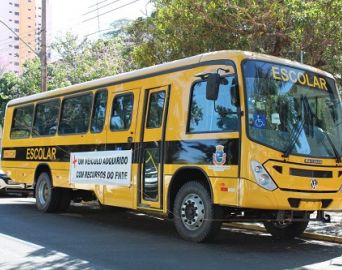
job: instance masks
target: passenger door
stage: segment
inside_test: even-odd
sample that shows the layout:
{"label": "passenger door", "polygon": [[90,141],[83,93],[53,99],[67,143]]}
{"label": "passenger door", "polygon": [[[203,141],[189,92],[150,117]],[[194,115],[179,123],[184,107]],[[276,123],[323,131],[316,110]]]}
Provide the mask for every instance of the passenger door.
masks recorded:
{"label": "passenger door", "polygon": [[135,185],[133,179],[137,179],[138,171],[138,164],[136,163],[138,150],[136,141],[139,139],[139,135],[136,134],[138,114],[139,99],[141,88],[136,88],[118,92],[116,91],[111,93],[111,107],[109,113],[110,114],[108,128],[106,150],[133,150],[130,186],[126,186],[104,185],[104,204],[130,208],[136,207],[136,204],[134,200],[136,197],[135,189],[131,187]]}
{"label": "passenger door", "polygon": [[158,209],[162,208],[163,194],[163,184],[164,146],[165,130],[167,115],[167,107],[170,87],[168,86],[167,86],[146,90],[145,103],[142,131],[142,148],[140,160],[142,161],[140,165],[141,170],[140,179],[140,207],[145,208],[151,208]]}

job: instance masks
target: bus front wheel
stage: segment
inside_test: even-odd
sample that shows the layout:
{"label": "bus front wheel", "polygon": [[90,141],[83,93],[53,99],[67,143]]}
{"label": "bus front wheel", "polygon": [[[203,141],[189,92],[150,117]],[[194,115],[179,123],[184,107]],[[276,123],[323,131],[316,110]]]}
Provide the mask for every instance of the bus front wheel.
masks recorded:
{"label": "bus front wheel", "polygon": [[275,222],[264,222],[264,226],[267,232],[269,233],[275,238],[279,240],[289,240],[295,237],[297,237],[303,234],[303,233],[307,227],[308,223],[308,221],[291,222],[287,222],[283,223],[284,222],[273,221]]}
{"label": "bus front wheel", "polygon": [[38,209],[39,210],[43,212],[54,212],[58,210],[60,202],[61,196],[61,190],[53,187],[51,179],[49,175],[49,174],[44,172],[39,175],[35,189],[36,205]]}
{"label": "bus front wheel", "polygon": [[213,204],[208,190],[200,183],[196,181],[192,181],[183,185],[177,193],[174,204],[174,223],[177,231],[182,238],[195,242],[204,242],[212,239],[219,231],[221,226],[222,214],[221,208],[217,207]]}

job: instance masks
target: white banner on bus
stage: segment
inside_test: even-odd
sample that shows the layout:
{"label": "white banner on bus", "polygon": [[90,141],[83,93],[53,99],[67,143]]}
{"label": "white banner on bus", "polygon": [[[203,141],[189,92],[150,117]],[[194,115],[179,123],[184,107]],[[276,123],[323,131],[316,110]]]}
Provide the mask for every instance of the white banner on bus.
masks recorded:
{"label": "white banner on bus", "polygon": [[70,154],[70,183],[78,183],[109,185],[130,186],[132,159],[132,150],[122,150],[118,151],[106,151],[84,152],[75,152]]}

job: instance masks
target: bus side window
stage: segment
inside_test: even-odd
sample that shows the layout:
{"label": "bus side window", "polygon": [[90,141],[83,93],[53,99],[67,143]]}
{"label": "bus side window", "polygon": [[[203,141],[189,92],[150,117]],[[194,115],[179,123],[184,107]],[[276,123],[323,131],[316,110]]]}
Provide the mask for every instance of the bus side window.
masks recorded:
{"label": "bus side window", "polygon": [[110,125],[111,130],[113,131],[128,130],[130,127],[132,118],[133,102],[133,96],[132,92],[127,94],[122,94],[115,96],[114,100],[113,101],[111,118]]}
{"label": "bus side window", "polygon": [[230,91],[234,78],[227,76],[225,84],[221,83],[219,87],[218,99],[214,101],[206,99],[206,81],[202,81],[196,82],[193,86],[191,94],[190,107],[188,125],[188,133],[195,133],[217,132],[238,131],[239,128],[236,102],[232,99]]}
{"label": "bus side window", "polygon": [[57,126],[60,107],[60,101],[58,100],[54,100],[36,105],[36,111],[34,123],[34,126],[32,134],[34,136],[44,136],[55,135],[57,130]]}
{"label": "bus side window", "polygon": [[32,127],[34,106],[32,105],[28,105],[28,106],[17,108],[14,111],[10,137],[14,139],[26,138],[30,136]]}
{"label": "bus side window", "polygon": [[146,127],[149,128],[158,128],[161,126],[162,122],[162,118],[164,109],[165,95],[165,91],[159,91],[161,92],[156,92],[151,94],[147,121]]}
{"label": "bus side window", "polygon": [[63,100],[62,112],[61,119],[59,127],[59,134],[75,134],[86,133],[88,130],[90,120],[92,100],[92,94],[89,93],[84,95],[67,98]]}
{"label": "bus side window", "polygon": [[107,90],[101,90],[96,93],[95,98],[93,110],[92,120],[91,123],[91,132],[96,133],[102,132],[103,128],[105,119],[107,102]]}

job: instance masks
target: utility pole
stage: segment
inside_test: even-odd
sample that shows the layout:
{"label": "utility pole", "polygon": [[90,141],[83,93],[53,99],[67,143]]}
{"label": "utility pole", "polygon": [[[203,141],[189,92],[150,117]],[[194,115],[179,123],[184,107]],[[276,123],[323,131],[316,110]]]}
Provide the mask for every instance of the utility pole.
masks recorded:
{"label": "utility pole", "polygon": [[42,0],[42,20],[41,39],[41,49],[40,53],[41,67],[41,92],[43,92],[47,91],[47,55],[46,30],[46,4],[47,0]]}

